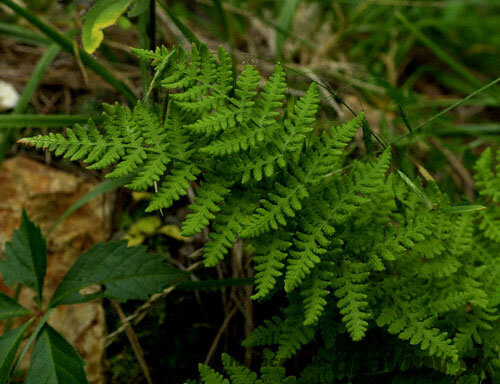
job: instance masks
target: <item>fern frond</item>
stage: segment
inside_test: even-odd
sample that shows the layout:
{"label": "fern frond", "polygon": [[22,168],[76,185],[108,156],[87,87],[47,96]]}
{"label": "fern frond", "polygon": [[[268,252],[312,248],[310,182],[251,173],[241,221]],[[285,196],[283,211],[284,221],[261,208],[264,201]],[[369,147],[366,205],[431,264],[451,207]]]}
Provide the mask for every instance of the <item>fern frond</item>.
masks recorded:
{"label": "fern frond", "polygon": [[284,126],[285,134],[283,139],[284,143],[283,148],[290,153],[295,153],[301,149],[307,135],[313,131],[314,127],[315,118],[319,105],[319,95],[316,83],[312,83],[309,87],[304,96],[302,97],[294,104],[293,111],[284,122]]}
{"label": "fern frond", "polygon": [[198,82],[201,62],[200,53],[196,45],[192,43],[189,63],[187,60],[186,52],[180,47],[177,48],[171,71],[162,79],[161,84],[164,88],[175,90],[182,90],[194,85]]}
{"label": "fern frond", "polygon": [[268,199],[261,202],[261,206],[257,208],[255,213],[240,235],[246,238],[255,237],[267,232],[278,229],[279,225],[286,226],[286,216],[290,217],[294,217],[296,212],[302,208],[301,200],[309,196],[308,190],[298,179],[291,175],[286,175],[284,185],[276,182],[275,187],[276,193],[269,193]]}
{"label": "fern frond", "polygon": [[300,230],[296,232],[293,242],[294,246],[290,253],[285,280],[285,291],[290,292],[299,286],[303,280],[321,260],[320,256],[327,252],[327,247],[330,243],[335,230],[329,223],[328,218],[322,217],[321,208],[326,209],[318,206],[313,209],[309,208],[309,214],[305,217]]}
{"label": "fern frond", "polygon": [[239,156],[223,161],[218,168],[227,172],[241,177],[242,184],[246,184],[252,180],[259,181],[263,179],[263,177],[269,178],[274,175],[277,170],[276,168],[284,168],[287,164],[285,157],[274,145],[268,143],[259,147],[258,151],[244,152],[239,154]]}
{"label": "fern frond", "polygon": [[231,99],[231,103],[236,109],[236,119],[238,123],[248,122],[252,116],[253,108],[255,104],[254,99],[258,92],[258,89],[261,78],[260,73],[251,65],[244,66],[244,68],[238,78],[236,84],[236,88],[234,91],[236,97]]}
{"label": "fern frond", "polygon": [[239,364],[232,358],[228,354],[223,353],[221,357],[224,368],[228,375],[231,380],[232,384],[255,384],[257,381],[257,374],[249,369]]}
{"label": "fern frond", "polygon": [[342,316],[342,320],[345,324],[348,331],[354,341],[359,341],[364,337],[368,324],[367,320],[372,317],[368,307],[367,285],[365,283],[369,275],[366,269],[366,265],[359,262],[344,261],[337,277],[333,280],[332,285],[335,289],[335,296],[340,300],[336,303]]}
{"label": "fern frond", "polygon": [[333,225],[339,225],[345,222],[360,209],[362,205],[368,202],[370,195],[375,194],[380,186],[385,182],[385,174],[390,164],[391,154],[389,149],[386,149],[382,155],[374,163],[356,163],[352,173],[346,178],[337,181],[332,189],[327,191],[329,194],[331,221]]}
{"label": "fern frond", "polygon": [[215,113],[206,115],[200,119],[191,124],[186,125],[186,128],[197,134],[205,134],[203,135],[215,134],[226,129],[235,128],[236,124],[235,116],[233,111],[226,107],[222,106]]}
{"label": "fern frond", "polygon": [[293,356],[299,350],[301,346],[310,342],[314,338],[315,330],[313,327],[304,325],[303,308],[299,305],[292,304],[284,311],[285,315],[285,318],[279,339],[279,347],[276,353],[276,357],[277,361],[287,360]]}
{"label": "fern frond", "polygon": [[156,68],[170,52],[164,45],[160,47],[156,47],[155,51],[137,48],[131,48],[131,52],[140,59],[151,64]]}
{"label": "fern frond", "polygon": [[198,196],[195,199],[193,204],[188,207],[194,212],[189,214],[188,214],[182,226],[182,235],[188,237],[200,232],[209,224],[209,222],[215,218],[215,213],[219,212],[221,208],[217,204],[222,202],[226,196],[230,193],[230,188],[233,183],[216,176],[208,175],[205,182],[202,182],[197,191]]}
{"label": "fern frond", "polygon": [[146,209],[146,212],[150,212],[171,207],[174,201],[178,200],[182,196],[186,195],[190,186],[189,181],[196,181],[198,174],[202,171],[194,165],[190,165],[178,162],[176,168],[171,171],[171,174],[167,175],[161,184],[159,190],[153,196],[150,203]]}
{"label": "fern frond", "polygon": [[331,285],[331,281],[333,277],[333,273],[331,271],[333,267],[331,262],[324,262],[325,265],[319,265],[311,274],[305,287],[301,292],[301,294],[304,298],[304,304],[305,314],[304,325],[307,326],[313,325],[317,323],[327,303],[326,298],[330,292],[329,288]]}
{"label": "fern frond", "polygon": [[329,133],[323,132],[321,138],[315,141],[315,145],[308,148],[305,154],[302,158],[302,168],[307,175],[307,179],[309,183],[316,184],[320,182],[329,174],[338,169],[341,164],[343,149],[347,146],[361,126],[364,118],[364,114],[360,114],[353,119],[339,126],[332,127]]}
{"label": "fern frond", "polygon": [[[200,149],[205,153],[216,156],[230,155],[255,146],[264,139],[263,133],[251,126],[250,122],[253,119],[255,100],[260,81],[260,73],[248,64],[238,78],[235,91],[235,97],[229,98],[230,105],[226,108],[222,108],[220,112],[216,112],[203,124],[206,130],[206,123],[216,123],[216,127],[221,127],[221,120],[223,128],[227,125],[235,127],[230,130],[224,130],[216,139],[212,140],[210,144]],[[220,129],[211,129],[212,132]]]}
{"label": "fern frond", "polygon": [[263,346],[275,345],[279,343],[281,333],[284,326],[284,322],[282,318],[278,316],[274,316],[271,320],[268,319],[264,320],[264,325],[261,325],[254,329],[251,335],[242,342],[242,346],[246,347]]}
{"label": "fern frond", "polygon": [[220,374],[211,368],[203,364],[199,364],[198,367],[202,381],[206,384],[230,384],[229,380],[226,379]]}
{"label": "fern frond", "polygon": [[[483,196],[491,198],[493,202],[497,203],[500,202],[500,179],[498,171],[500,167],[500,162],[497,166],[497,175],[492,171],[493,161],[493,151],[490,147],[484,150],[474,167],[476,171],[475,177],[476,183],[479,189],[479,193]],[[500,157],[500,150],[497,154],[497,162]]]}
{"label": "fern frond", "polygon": [[257,272],[255,276],[256,288],[256,292],[251,299],[261,299],[267,296],[276,284],[276,278],[282,275],[282,270],[284,267],[284,261],[287,255],[285,252],[289,249],[292,244],[289,240],[288,234],[283,232],[277,232],[273,236],[263,235],[255,239],[257,254],[253,259],[255,263],[255,269]]}
{"label": "fern frond", "polygon": [[398,300],[398,305],[384,308],[376,321],[378,326],[382,327],[388,325],[388,332],[396,335],[403,340],[409,340],[410,344],[415,345],[420,345],[421,350],[428,351],[429,355],[445,358],[449,358],[453,361],[458,360],[458,352],[456,347],[446,333],[432,326],[435,320],[433,316],[424,314],[411,307],[411,302],[403,302]]}
{"label": "fern frond", "polygon": [[243,125],[236,131],[225,131],[218,138],[214,140],[208,145],[200,149],[201,152],[206,154],[220,157],[235,154],[241,151],[246,151],[247,149],[255,147],[258,143],[264,141],[264,136],[259,131],[255,130],[248,125]]}
{"label": "fern frond", "polygon": [[278,366],[264,366],[264,364],[261,368],[261,379],[256,382],[256,384],[296,384],[296,378],[293,376],[286,377],[286,371],[284,367]]}
{"label": "fern frond", "polygon": [[256,126],[255,128],[259,130],[264,134],[269,134],[273,131],[269,127],[277,123],[276,119],[281,113],[277,110],[282,107],[285,94],[286,86],[285,73],[281,65],[277,64],[272,75],[263,87],[258,99],[257,99],[254,110],[254,116],[252,117],[252,121]]}

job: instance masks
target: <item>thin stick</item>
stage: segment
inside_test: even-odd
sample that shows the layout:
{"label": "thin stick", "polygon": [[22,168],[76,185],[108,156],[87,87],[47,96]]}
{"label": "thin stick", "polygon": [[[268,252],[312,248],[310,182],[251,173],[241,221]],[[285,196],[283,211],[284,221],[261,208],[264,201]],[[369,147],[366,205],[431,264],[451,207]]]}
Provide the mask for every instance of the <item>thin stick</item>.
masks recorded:
{"label": "thin stick", "polygon": [[239,303],[235,303],[234,307],[233,308],[225,318],[216,336],[213,341],[209,351],[204,362],[204,364],[208,364],[210,361],[219,343],[221,337],[223,333],[227,327],[230,321],[237,311],[239,306]]}
{"label": "thin stick", "polygon": [[131,315],[122,319],[121,320],[121,326],[107,336],[105,342],[105,348],[112,344],[121,333],[123,333],[132,322],[135,324],[139,323],[144,317],[147,312],[152,306],[155,302],[165,297],[169,294],[177,287],[172,286],[167,288],[162,292],[158,294],[153,295],[148,301],[141,306]]}
{"label": "thin stick", "polygon": [[[153,384],[149,369],[145,360],[143,350],[133,329],[130,325],[131,324],[127,322],[125,330],[126,334],[133,349],[140,366],[148,384]],[[112,301],[112,304],[120,318],[123,322],[126,318],[126,317],[121,307],[116,301]]]}

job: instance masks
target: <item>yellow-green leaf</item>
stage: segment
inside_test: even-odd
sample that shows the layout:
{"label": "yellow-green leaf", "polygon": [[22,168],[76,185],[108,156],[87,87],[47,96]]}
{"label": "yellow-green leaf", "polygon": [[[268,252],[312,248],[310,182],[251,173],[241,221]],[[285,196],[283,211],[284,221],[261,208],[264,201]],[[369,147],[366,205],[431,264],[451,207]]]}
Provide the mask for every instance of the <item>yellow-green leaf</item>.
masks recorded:
{"label": "yellow-green leaf", "polygon": [[98,48],[102,41],[104,36],[102,30],[103,29],[112,25],[115,24],[119,17],[125,12],[132,2],[132,0],[98,0],[87,14],[82,33],[82,39],[84,50],[91,54]]}
{"label": "yellow-green leaf", "polygon": [[190,240],[190,238],[181,235],[181,231],[177,226],[173,225],[165,225],[160,228],[159,228],[158,232],[164,234],[177,240],[186,242]]}

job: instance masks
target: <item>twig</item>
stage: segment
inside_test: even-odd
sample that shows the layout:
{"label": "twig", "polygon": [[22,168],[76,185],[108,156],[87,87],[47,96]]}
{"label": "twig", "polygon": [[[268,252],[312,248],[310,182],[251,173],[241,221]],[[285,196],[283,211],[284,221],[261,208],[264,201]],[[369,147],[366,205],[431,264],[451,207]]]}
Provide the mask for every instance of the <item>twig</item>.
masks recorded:
{"label": "twig", "polygon": [[[152,295],[148,301],[135,310],[133,314],[125,318],[121,319],[121,325],[114,331],[107,336],[105,340],[105,347],[107,347],[113,343],[119,335],[125,331],[128,325],[133,323],[135,325],[139,323],[145,316],[150,309],[152,308],[153,304],[159,300],[164,298],[174,290],[176,287],[175,285],[166,288],[163,292],[153,295]],[[184,270],[190,271],[198,267],[202,262],[197,262]]]}
{"label": "twig", "polygon": [[[126,325],[125,331],[128,338],[138,361],[144,375],[148,384],[153,384],[153,382],[150,374],[149,369],[145,360],[143,350],[133,329],[128,322]],[[120,306],[116,301],[112,301],[112,304],[120,318],[123,321],[126,317],[123,311]]]}
{"label": "twig", "polygon": [[239,306],[239,303],[235,303],[235,304],[233,308],[225,318],[216,336],[213,341],[208,353],[204,362],[204,364],[208,364],[210,362],[211,358],[217,347],[221,337],[223,333],[227,327],[230,321],[237,311]]}
{"label": "twig", "polygon": [[162,292],[158,294],[153,295],[148,301],[141,306],[131,315],[122,319],[121,320],[121,325],[114,331],[107,336],[105,340],[105,347],[107,347],[113,343],[120,334],[124,332],[131,323],[137,324],[143,319],[146,313],[152,306],[155,302],[165,297],[173,291],[176,287],[171,285]]}

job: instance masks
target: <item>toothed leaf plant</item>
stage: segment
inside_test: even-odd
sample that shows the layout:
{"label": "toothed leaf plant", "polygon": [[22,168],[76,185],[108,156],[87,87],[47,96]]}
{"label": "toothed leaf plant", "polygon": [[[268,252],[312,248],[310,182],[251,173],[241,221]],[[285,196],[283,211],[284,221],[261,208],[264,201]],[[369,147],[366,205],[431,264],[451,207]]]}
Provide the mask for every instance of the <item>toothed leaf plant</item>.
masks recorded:
{"label": "toothed leaf plant", "polygon": [[[164,88],[165,100],[157,105],[147,98],[130,109],[120,105],[106,105],[101,128],[92,123],[67,130],[65,135],[53,133],[21,140],[25,144],[49,150],[70,160],[81,160],[91,169],[107,169],[107,177],[133,177],[128,187],[135,191],[155,191],[146,211],[166,210],[193,188],[195,195],[181,233],[187,237],[209,229],[209,238],[203,249],[205,266],[214,266],[225,258],[236,241],[243,241],[252,257],[255,274],[255,300],[266,301],[279,292],[286,292],[289,305],[259,326],[244,342],[244,347],[265,347],[266,356],[259,375],[223,356],[226,376],[200,364],[201,381],[208,384],[241,383],[287,383],[408,382],[477,383],[499,377],[500,229],[499,193],[500,179],[494,171],[492,150],[486,150],[476,165],[478,187],[482,206],[453,207],[435,183],[409,179],[391,163],[391,147],[381,151],[373,158],[353,160],[347,148],[358,130],[368,126],[362,113],[350,121],[325,128],[315,120],[320,104],[318,86],[312,83],[301,98],[286,98],[286,73],[279,63],[267,80],[252,65],[246,65],[235,74],[228,53],[222,48],[214,55],[204,45],[194,45],[188,54],[180,47],[150,51],[134,49],[134,53],[156,70],[152,86]],[[71,273],[52,303],[76,302],[81,299],[74,287],[79,278]],[[107,288],[113,297],[125,299],[128,291],[118,284]],[[288,361],[298,354],[306,368],[298,373]],[[39,284],[39,275],[23,278],[36,290]],[[153,277],[138,278],[136,284],[155,285]],[[77,271],[89,272],[92,267],[83,264]],[[294,376],[286,376],[286,368],[292,369]],[[308,353],[300,352],[306,344]]]}
{"label": "toothed leaf plant", "polygon": [[[53,311],[60,305],[67,305],[86,302],[104,297],[121,302],[133,299],[145,299],[184,277],[184,273],[170,265],[160,255],[147,253],[145,247],[127,247],[125,240],[105,243],[99,243],[80,256],[63,278],[51,298],[43,295],[43,288],[47,262],[46,242],[39,227],[34,224],[23,210],[20,228],[13,232],[12,241],[7,243],[5,249],[5,260],[0,262],[0,272],[5,283],[12,287],[17,284],[33,289],[36,310],[29,310],[4,293],[0,293],[0,321],[20,317],[24,324],[12,330],[7,330],[8,323],[4,323],[3,333],[0,337],[0,384],[8,383],[11,374],[25,356],[30,347],[34,344],[29,366],[24,383],[77,384],[88,383],[84,369],[84,362],[75,349],[64,337],[47,323]],[[93,294],[81,294],[82,289],[96,287]],[[28,339],[20,354],[18,350],[24,338]]]}

